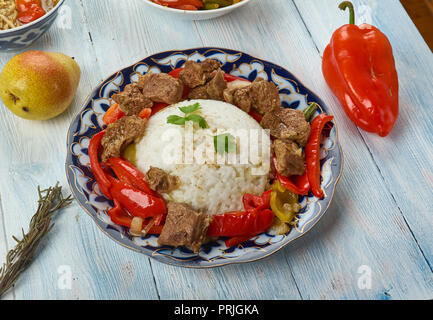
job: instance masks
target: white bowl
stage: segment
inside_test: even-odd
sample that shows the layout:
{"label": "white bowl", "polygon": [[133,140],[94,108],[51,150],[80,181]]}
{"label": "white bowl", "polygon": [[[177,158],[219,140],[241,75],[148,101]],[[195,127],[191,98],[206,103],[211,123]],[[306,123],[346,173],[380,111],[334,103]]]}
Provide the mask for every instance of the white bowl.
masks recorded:
{"label": "white bowl", "polygon": [[213,10],[202,10],[194,11],[182,10],[171,8],[156,4],[150,0],[144,0],[145,3],[154,8],[156,8],[165,13],[177,18],[188,20],[203,20],[216,18],[222,16],[231,12],[245,5],[252,0],[244,0],[236,4],[232,5],[226,7]]}

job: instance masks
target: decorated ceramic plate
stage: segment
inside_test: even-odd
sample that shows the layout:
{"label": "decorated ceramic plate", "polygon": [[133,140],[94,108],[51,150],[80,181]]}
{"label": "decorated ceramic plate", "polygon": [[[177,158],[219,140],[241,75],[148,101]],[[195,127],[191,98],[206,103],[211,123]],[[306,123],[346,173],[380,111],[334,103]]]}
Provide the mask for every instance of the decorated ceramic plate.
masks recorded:
{"label": "decorated ceramic plate", "polygon": [[138,76],[149,72],[160,73],[167,73],[174,69],[182,67],[187,60],[202,61],[207,58],[216,59],[221,62],[226,73],[253,81],[258,77],[271,81],[278,87],[283,107],[304,110],[312,101],[319,105],[318,113],[328,112],[324,103],[288,71],[277,65],[238,51],[218,48],[198,48],[187,50],[171,51],[155,54],[117,72],[98,85],[85,102],[83,107],[73,121],[68,132],[67,147],[66,172],[70,187],[77,201],[106,235],[123,246],[145,254],[161,262],[182,267],[203,268],[216,267],[234,263],[243,263],[255,261],[269,256],[309,231],[322,217],[330,205],[337,184],[342,172],[342,152],[338,141],[337,126],[333,126],[329,134],[322,142],[321,156],[322,188],[326,196],[320,200],[311,194],[300,199],[302,208],[296,217],[290,231],[283,235],[275,235],[264,233],[235,247],[227,248],[223,239],[205,244],[197,255],[185,247],[174,248],[158,245],[156,236],[137,237],[130,234],[128,229],[113,223],[107,212],[114,204],[105,198],[100,191],[90,167],[88,152],[90,138],[105,127],[103,116],[111,104],[111,95],[122,91],[127,84],[137,81]]}

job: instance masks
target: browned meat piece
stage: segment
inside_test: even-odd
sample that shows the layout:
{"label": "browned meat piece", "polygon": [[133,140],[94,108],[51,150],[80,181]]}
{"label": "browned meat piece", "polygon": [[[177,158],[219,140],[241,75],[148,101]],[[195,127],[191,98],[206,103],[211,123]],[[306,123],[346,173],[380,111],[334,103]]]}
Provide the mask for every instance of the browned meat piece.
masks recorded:
{"label": "browned meat piece", "polygon": [[258,78],[249,86],[244,87],[237,90],[233,93],[233,103],[240,108],[246,112],[250,112],[252,107],[253,108],[262,115],[275,109],[281,106],[281,101],[278,89],[274,83]]}
{"label": "browned meat piece", "polygon": [[273,112],[267,113],[263,118],[261,124],[263,128],[271,130],[271,135],[277,138],[287,140],[291,140],[297,142],[299,145],[304,146],[307,144],[310,134],[311,129],[310,124],[306,121],[304,113],[302,111],[279,107]]}
{"label": "browned meat piece", "polygon": [[277,170],[281,175],[285,176],[300,175],[304,174],[305,170],[305,157],[302,148],[293,141],[284,141],[279,139],[274,141],[273,145],[275,152],[277,160],[277,164],[276,166]]}
{"label": "browned meat piece", "polygon": [[155,102],[161,102],[169,104],[173,104],[181,101],[184,87],[181,81],[167,74],[161,73],[149,73],[140,77],[138,82],[138,86],[142,91],[143,95],[148,98]]}
{"label": "browned meat piece", "polygon": [[209,96],[207,90],[207,86],[205,85],[203,85],[192,89],[191,90],[188,95],[188,99],[209,99]]}
{"label": "browned meat piece", "polygon": [[118,94],[114,94],[112,97],[113,100],[119,104],[119,109],[129,116],[134,115],[138,115],[145,108],[150,108],[153,106],[153,102],[148,98],[146,98],[136,84],[130,84],[125,87],[124,91]]}
{"label": "browned meat piece", "polygon": [[192,208],[185,204],[175,203],[168,203],[168,212],[165,224],[161,233],[158,239],[158,245],[167,245],[176,247],[185,246],[192,248],[197,254],[206,236],[207,230],[211,221],[211,217],[207,214],[195,212]]}
{"label": "browned meat piece", "polygon": [[221,64],[218,60],[207,59],[202,62],[188,61],[185,63],[184,68],[179,75],[179,77],[185,85],[186,85],[190,88],[195,88],[202,85],[205,85],[211,77],[212,72],[221,68]]}
{"label": "browned meat piece", "polygon": [[145,128],[147,121],[140,118],[136,116],[126,116],[115,122],[107,126],[106,132],[102,139],[101,143],[104,149],[102,156],[102,161],[106,161],[112,157],[120,157],[125,147],[130,144],[140,139],[144,135]]}
{"label": "browned meat piece", "polygon": [[234,104],[234,93],[238,90],[242,88],[247,87],[251,84],[250,83],[249,81],[236,80],[227,84],[227,89],[225,89],[223,93],[224,99],[227,102],[231,104]]}
{"label": "browned meat piece", "polygon": [[212,79],[206,84],[202,86],[197,87],[191,90],[188,97],[190,99],[208,99],[224,101],[224,97],[223,95],[224,91],[227,87],[227,83],[224,77],[224,72],[219,69]]}
{"label": "browned meat piece", "polygon": [[145,175],[146,180],[151,188],[156,191],[160,193],[167,193],[173,190],[177,187],[178,183],[178,177],[171,175],[167,174],[166,172],[159,168],[151,167],[149,171]]}
{"label": "browned meat piece", "polygon": [[227,82],[224,78],[225,73],[221,70],[218,70],[212,80],[207,83],[207,92],[209,96],[210,99],[215,100],[219,100],[223,101],[224,99],[223,93],[224,91],[227,87]]}
{"label": "browned meat piece", "polygon": [[235,105],[247,113],[249,113],[250,112],[253,105],[253,100],[250,96],[249,94],[250,90],[250,86],[247,86],[234,91],[233,96],[233,104]]}

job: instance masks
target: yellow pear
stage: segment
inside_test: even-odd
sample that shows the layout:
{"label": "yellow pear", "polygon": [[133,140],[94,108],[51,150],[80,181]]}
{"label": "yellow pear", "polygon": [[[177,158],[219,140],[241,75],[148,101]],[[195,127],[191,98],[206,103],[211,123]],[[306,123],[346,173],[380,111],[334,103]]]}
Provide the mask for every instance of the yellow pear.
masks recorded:
{"label": "yellow pear", "polygon": [[46,120],[57,116],[65,111],[71,103],[75,95],[80,79],[80,68],[74,59],[61,53],[56,53],[37,51],[28,51],[13,57],[4,67],[0,75],[0,96],[7,107],[15,114],[20,117],[31,120]]}

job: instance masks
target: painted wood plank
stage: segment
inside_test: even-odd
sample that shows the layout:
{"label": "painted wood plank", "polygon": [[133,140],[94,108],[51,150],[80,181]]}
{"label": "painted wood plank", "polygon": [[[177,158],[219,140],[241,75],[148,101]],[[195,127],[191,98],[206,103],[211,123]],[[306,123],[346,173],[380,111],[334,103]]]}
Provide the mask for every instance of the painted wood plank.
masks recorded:
{"label": "painted wood plank", "polygon": [[[39,42],[29,49],[40,49],[48,51],[60,51],[75,57],[82,69],[82,80],[75,101],[68,112],[53,120],[45,122],[30,122],[15,117],[2,106],[0,121],[2,138],[0,144],[2,166],[0,172],[3,181],[9,182],[0,186],[0,193],[3,200],[5,228],[8,238],[8,245],[11,246],[10,235],[20,233],[21,227],[26,227],[34,211],[37,198],[36,185],[48,186],[58,181],[68,190],[64,169],[66,133],[72,119],[92,87],[100,81],[102,75],[96,67],[96,59],[83,16],[83,9],[79,1],[67,1],[73,15],[71,30],[60,29],[55,26]],[[158,299],[149,261],[141,255],[129,251],[125,257],[125,250],[108,239],[85,214],[78,205],[74,204],[55,219],[56,225],[40,252],[38,257],[17,284],[14,296],[18,299],[147,299]],[[72,283],[70,288],[62,286],[62,275],[67,275],[71,271]],[[4,64],[12,54],[0,55],[0,66]]]}
{"label": "painted wood plank", "polygon": [[[305,84],[318,93],[329,105],[339,124],[340,136],[345,155],[345,167],[341,184],[337,189],[336,198],[333,205],[321,223],[308,235],[283,251],[292,271],[302,297],[307,299],[332,298],[389,298],[388,293],[392,298],[428,297],[432,295],[431,273],[411,233],[390,194],[386,189],[375,164],[369,156],[369,151],[356,128],[345,120],[345,116],[327,89],[321,73],[321,58],[292,1],[274,1],[265,3],[257,1],[236,14],[217,20],[196,23],[205,45],[227,46],[243,50],[264,59],[273,61],[293,71]],[[357,271],[361,265],[367,265],[372,269],[373,285],[371,290],[360,290],[357,285],[358,277]],[[308,8],[315,7],[316,2],[302,2]],[[401,273],[402,266],[410,274],[414,274],[414,277]],[[386,217],[378,215],[382,212],[386,212]],[[377,193],[371,194],[372,187]],[[395,252],[396,246],[400,250]]]}

